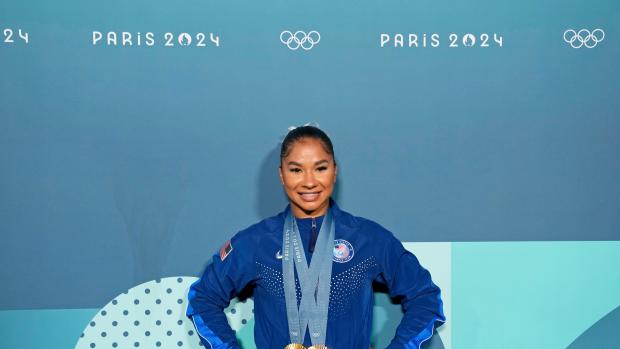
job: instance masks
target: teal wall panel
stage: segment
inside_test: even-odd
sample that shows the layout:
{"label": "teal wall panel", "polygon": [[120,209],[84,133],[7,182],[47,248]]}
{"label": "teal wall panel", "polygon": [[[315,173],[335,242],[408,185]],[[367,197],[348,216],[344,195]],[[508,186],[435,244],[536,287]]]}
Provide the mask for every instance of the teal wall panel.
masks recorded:
{"label": "teal wall panel", "polygon": [[526,242],[452,243],[453,299],[453,340],[455,349],[486,348],[565,348],[592,325],[620,304],[620,241],[601,241],[597,242]]}
{"label": "teal wall panel", "polygon": [[47,310],[10,310],[0,311],[0,349],[66,349],[74,347],[82,331],[92,317],[97,313],[98,309],[52,309]]}

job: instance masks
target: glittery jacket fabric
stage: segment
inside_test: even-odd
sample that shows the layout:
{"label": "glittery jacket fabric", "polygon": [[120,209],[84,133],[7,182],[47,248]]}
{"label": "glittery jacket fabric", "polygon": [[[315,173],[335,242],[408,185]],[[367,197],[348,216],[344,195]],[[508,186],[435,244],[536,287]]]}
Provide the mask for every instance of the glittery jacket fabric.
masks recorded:
{"label": "glittery jacket fabric", "polygon": [[[432,336],[433,329],[445,322],[439,288],[432,282],[430,273],[420,265],[416,257],[404,248],[401,242],[394,237],[392,233],[373,221],[352,215],[340,209],[334,201],[330,199],[330,206],[336,223],[335,240],[345,240],[350,258],[337,258],[334,250],[326,341],[327,347],[331,349],[370,349],[373,302],[373,282],[385,285],[391,297],[398,297],[403,305],[404,315],[388,348],[419,348],[421,344]],[[199,279],[189,289],[187,315],[192,320],[205,347],[214,349],[239,348],[234,332],[227,322],[223,309],[229,305],[230,300],[247,287],[253,290],[255,324],[254,335],[257,349],[282,349],[290,343],[282,277],[282,264],[281,253],[284,220],[290,209],[289,204],[284,211],[275,216],[263,220],[241,231],[232,237],[224,252],[218,251]],[[296,219],[308,261],[312,255],[309,251],[309,244],[312,218]],[[312,344],[307,330],[304,345],[308,347]],[[323,216],[315,218],[316,227],[320,228]]]}

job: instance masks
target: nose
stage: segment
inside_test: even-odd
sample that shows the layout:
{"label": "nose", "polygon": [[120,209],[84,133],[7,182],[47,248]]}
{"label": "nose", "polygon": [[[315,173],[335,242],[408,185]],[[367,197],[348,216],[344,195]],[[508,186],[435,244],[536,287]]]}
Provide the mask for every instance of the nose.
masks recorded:
{"label": "nose", "polygon": [[305,175],[304,176],[302,185],[306,188],[310,189],[316,187],[317,185],[316,179],[312,171],[306,171]]}

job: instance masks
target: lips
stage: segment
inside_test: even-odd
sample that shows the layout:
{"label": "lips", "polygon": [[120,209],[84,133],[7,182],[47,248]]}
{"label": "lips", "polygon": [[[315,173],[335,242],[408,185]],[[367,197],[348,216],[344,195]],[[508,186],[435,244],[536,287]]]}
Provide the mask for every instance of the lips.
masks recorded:
{"label": "lips", "polygon": [[307,202],[311,202],[315,201],[319,198],[320,194],[320,192],[309,192],[305,193],[299,193],[302,199],[303,200]]}

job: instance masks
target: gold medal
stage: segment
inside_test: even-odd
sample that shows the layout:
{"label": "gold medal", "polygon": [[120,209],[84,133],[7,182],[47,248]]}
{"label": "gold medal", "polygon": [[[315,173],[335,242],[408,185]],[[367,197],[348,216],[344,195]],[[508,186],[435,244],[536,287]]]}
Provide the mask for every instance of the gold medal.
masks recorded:
{"label": "gold medal", "polygon": [[307,348],[302,344],[296,343],[292,343],[294,344],[289,344],[283,349],[329,349],[329,348],[323,345],[314,345]]}
{"label": "gold medal", "polygon": [[304,345],[303,344],[295,343],[291,343],[293,344],[289,344],[283,349],[306,349]]}

